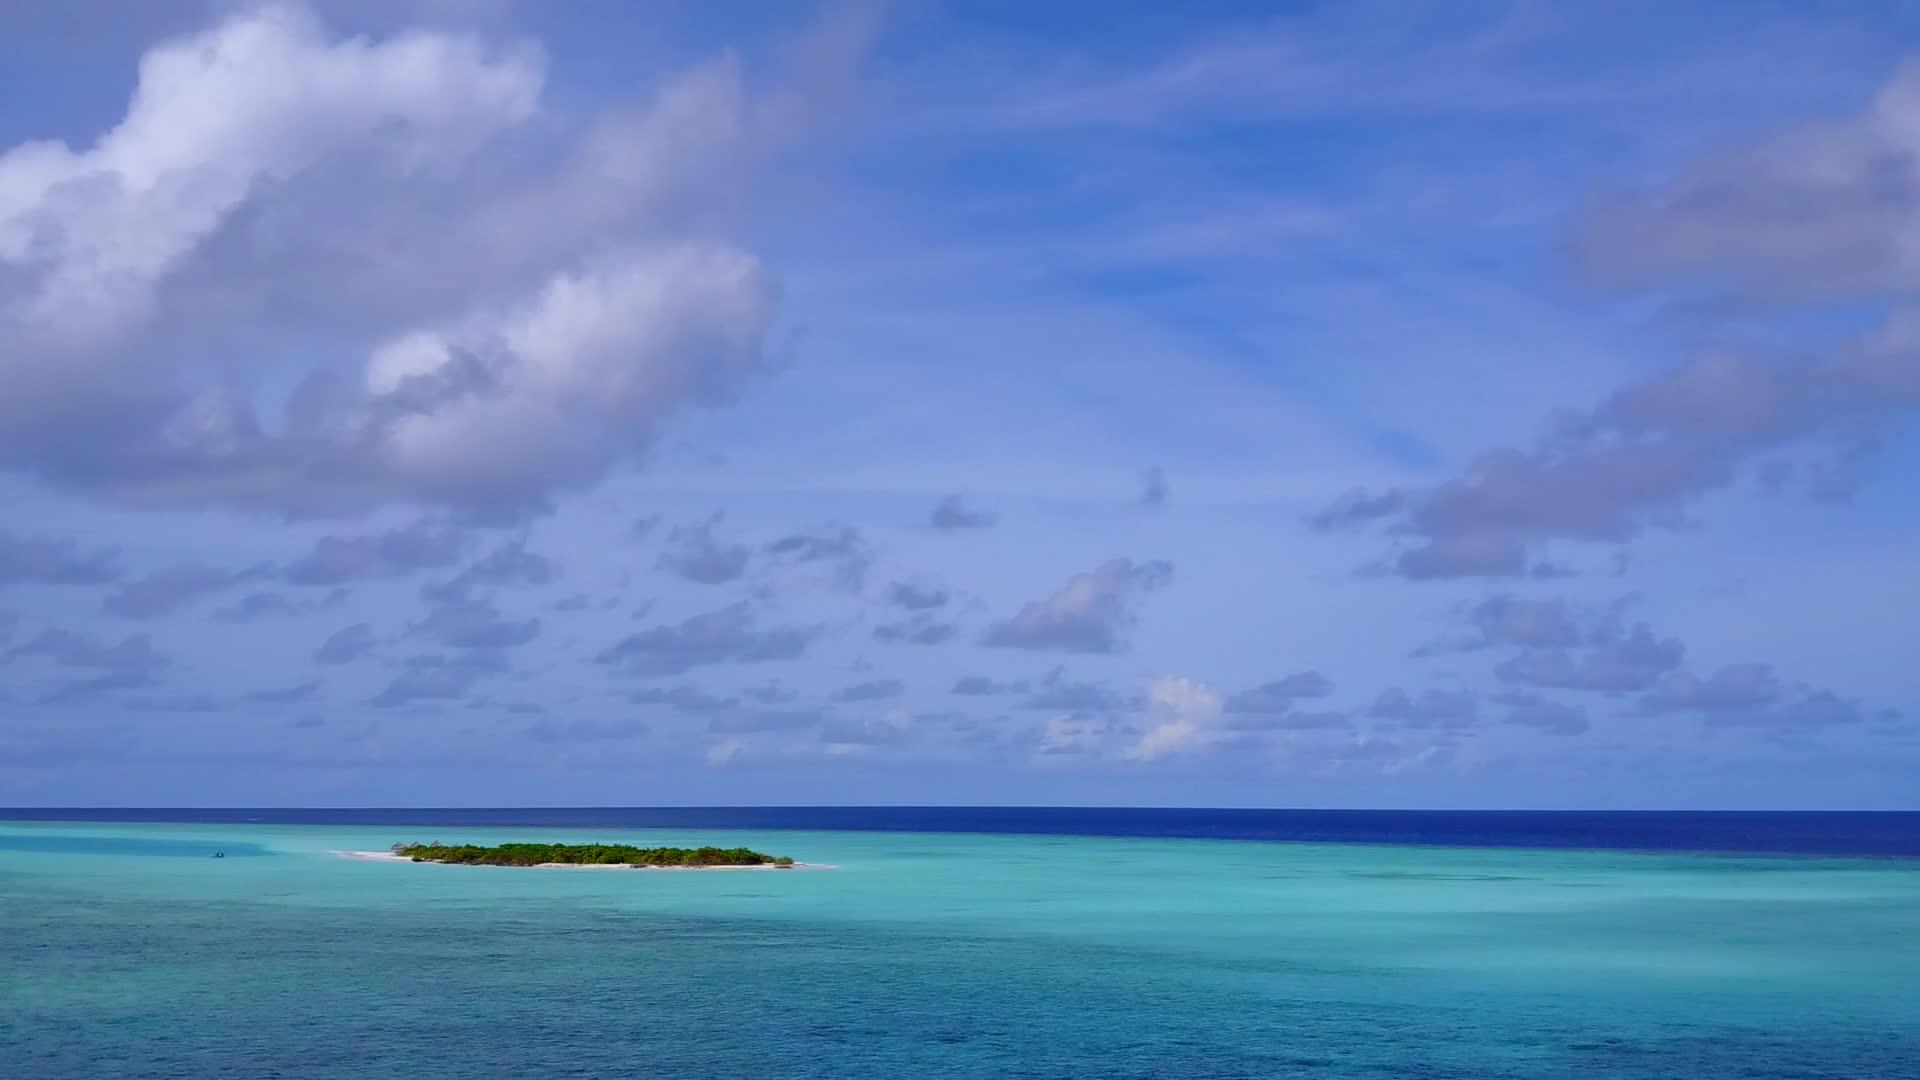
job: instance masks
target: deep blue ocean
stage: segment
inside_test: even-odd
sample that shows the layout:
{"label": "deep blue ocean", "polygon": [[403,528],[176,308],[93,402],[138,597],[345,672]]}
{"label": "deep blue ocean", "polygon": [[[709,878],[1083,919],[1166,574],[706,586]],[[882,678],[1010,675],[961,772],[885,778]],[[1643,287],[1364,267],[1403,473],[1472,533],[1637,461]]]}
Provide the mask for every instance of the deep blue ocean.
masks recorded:
{"label": "deep blue ocean", "polygon": [[[971,808],[735,808],[468,810],[0,810],[0,1079],[195,1078],[795,1077],[1256,1078],[1920,1079],[1920,814],[1463,813]],[[431,866],[346,858],[403,841],[532,839],[744,844],[830,868],[794,871],[590,871]]]}
{"label": "deep blue ocean", "polygon": [[1777,854],[1920,856],[1920,812],[1846,811],[1812,812],[1740,811],[1462,811],[1019,807],[766,807],[568,808],[365,808],[343,809],[232,808],[78,808],[0,809],[0,820],[313,825],[406,824],[443,827],[694,828],[1009,834],[1538,848],[1772,853]]}

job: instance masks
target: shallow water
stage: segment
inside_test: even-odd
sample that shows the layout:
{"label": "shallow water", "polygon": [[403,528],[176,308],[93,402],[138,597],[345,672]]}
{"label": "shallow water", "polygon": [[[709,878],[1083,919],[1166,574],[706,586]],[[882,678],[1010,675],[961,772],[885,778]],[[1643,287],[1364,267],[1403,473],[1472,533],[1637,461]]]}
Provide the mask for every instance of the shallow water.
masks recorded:
{"label": "shallow water", "polygon": [[[1715,855],[1102,837],[682,828],[566,829],[0,821],[0,1077],[891,1077],[1783,1077],[1920,1078],[1920,861]],[[431,839],[488,842],[519,839],[741,844],[838,868],[814,873],[589,873],[352,861],[330,853]]]}

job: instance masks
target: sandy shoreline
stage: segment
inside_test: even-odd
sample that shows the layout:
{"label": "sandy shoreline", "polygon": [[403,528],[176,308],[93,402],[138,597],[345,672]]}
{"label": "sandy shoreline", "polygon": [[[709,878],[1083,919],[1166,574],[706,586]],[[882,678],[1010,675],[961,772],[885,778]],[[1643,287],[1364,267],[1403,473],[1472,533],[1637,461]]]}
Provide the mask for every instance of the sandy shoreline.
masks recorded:
{"label": "sandy shoreline", "polygon": [[[590,870],[726,871],[767,870],[787,869],[792,870],[809,870],[832,869],[832,865],[796,862],[785,868],[772,864],[701,866],[649,866],[630,864],[583,864],[547,863],[519,869]],[[369,851],[334,851],[335,855],[355,860],[412,863],[412,859],[389,852]],[[467,864],[422,863],[433,865],[465,865]]]}

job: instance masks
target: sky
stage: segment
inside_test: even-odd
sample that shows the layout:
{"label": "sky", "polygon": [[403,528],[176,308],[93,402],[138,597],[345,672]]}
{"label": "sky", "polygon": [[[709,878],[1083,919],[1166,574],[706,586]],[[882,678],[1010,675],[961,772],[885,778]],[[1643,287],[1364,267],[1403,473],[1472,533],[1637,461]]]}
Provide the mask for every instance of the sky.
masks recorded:
{"label": "sky", "polygon": [[1920,120],[1920,10],[1903,3],[1112,3],[538,4],[505,1],[80,3],[0,8],[0,805],[369,805],[1054,804],[1319,807],[1920,808]]}

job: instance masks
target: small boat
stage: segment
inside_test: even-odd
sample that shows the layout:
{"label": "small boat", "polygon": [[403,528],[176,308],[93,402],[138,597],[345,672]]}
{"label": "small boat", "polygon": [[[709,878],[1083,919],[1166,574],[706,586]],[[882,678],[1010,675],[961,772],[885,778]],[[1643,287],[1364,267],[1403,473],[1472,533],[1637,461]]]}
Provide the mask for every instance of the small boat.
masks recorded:
{"label": "small boat", "polygon": [[216,859],[223,859],[225,856],[223,851],[217,851],[213,853],[212,857]]}

